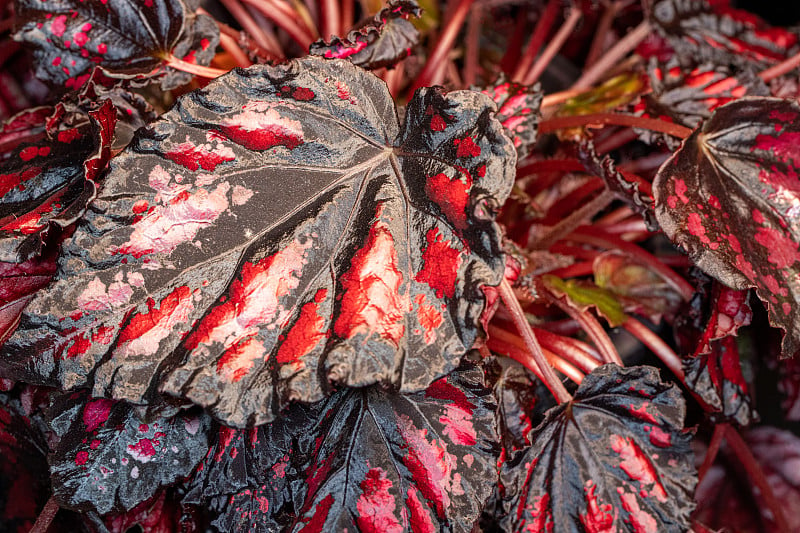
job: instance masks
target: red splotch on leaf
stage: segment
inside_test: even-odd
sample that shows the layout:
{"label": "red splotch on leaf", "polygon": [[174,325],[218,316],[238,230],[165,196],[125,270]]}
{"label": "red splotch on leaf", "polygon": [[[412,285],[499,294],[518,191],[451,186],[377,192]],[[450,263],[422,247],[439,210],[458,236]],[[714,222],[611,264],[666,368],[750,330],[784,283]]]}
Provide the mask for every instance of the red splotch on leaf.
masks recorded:
{"label": "red splotch on leaf", "polygon": [[[368,334],[377,333],[380,337],[397,345],[405,332],[404,319],[404,303],[400,293],[403,277],[398,266],[398,259],[393,238],[387,225],[382,220],[376,220],[371,227],[365,245],[352,257],[350,269],[342,276],[341,283],[344,293],[342,298],[339,316],[335,324],[334,331],[337,336],[347,339],[361,333]],[[378,207],[378,217],[383,208]]]}
{"label": "red splotch on leaf", "polygon": [[224,351],[218,360],[216,367],[217,373],[226,378],[232,383],[236,383],[246,376],[257,360],[263,359],[266,351],[262,342],[256,336],[251,336],[238,341]]}
{"label": "red splotch on leaf", "polygon": [[423,268],[415,277],[416,281],[427,284],[436,292],[436,296],[440,298],[444,296],[454,298],[458,271],[461,261],[461,251],[450,246],[450,241],[445,241],[437,228],[431,228],[426,234],[427,245],[423,251]]}
{"label": "red splotch on leaf", "polygon": [[[760,134],[756,136],[756,141],[752,148],[765,151],[789,164],[800,165],[800,132],[785,131],[780,133],[778,137],[766,134]],[[783,117],[782,119],[772,116],[770,118],[775,120],[791,122],[798,119],[795,115],[790,118]]]}
{"label": "red splotch on leaf", "polygon": [[445,413],[439,417],[439,421],[444,425],[443,433],[450,438],[453,443],[468,446],[474,446],[477,441],[477,434],[472,422],[475,405],[470,402],[464,392],[447,382],[447,378],[442,378],[433,383],[425,392],[425,397],[445,400],[449,402],[445,407]]}
{"label": "red splotch on leaf", "polygon": [[777,269],[785,269],[800,261],[800,253],[798,243],[793,238],[782,231],[771,227],[759,227],[755,236],[755,240],[766,249],[768,256],[768,262],[774,264]]}
{"label": "red splotch on leaf", "polygon": [[158,308],[155,307],[155,301],[151,298],[147,300],[148,311],[139,313],[134,315],[127,326],[120,332],[117,342],[118,350],[122,350],[125,354],[150,355],[157,353],[161,341],[169,336],[175,325],[186,322],[191,312],[194,308],[192,290],[185,286],[180,286],[175,289],[160,302]]}
{"label": "red splotch on leaf", "polygon": [[84,333],[72,335],[72,342],[67,348],[66,358],[71,358],[78,357],[82,355],[85,355],[92,346],[92,343],[88,334]]}
{"label": "red splotch on leaf", "polygon": [[164,154],[165,157],[190,170],[196,171],[200,168],[209,171],[214,171],[217,166],[227,161],[233,161],[235,157],[227,151],[215,151],[207,149],[205,146],[197,146],[189,142],[178,145]]}
{"label": "red splotch on leaf", "polygon": [[657,426],[645,426],[645,430],[648,434],[649,439],[652,444],[659,447],[666,448],[670,447],[672,445],[671,434],[663,430]]}
{"label": "red splotch on leaf", "polygon": [[454,225],[458,229],[465,229],[467,225],[467,215],[466,211],[469,201],[472,180],[469,174],[458,173],[452,180],[443,172],[430,177],[426,181],[426,191],[430,199],[438,205],[444,214]]}
{"label": "red splotch on leaf", "polygon": [[409,511],[409,520],[412,533],[435,533],[440,530],[434,523],[428,511],[428,507],[421,502],[419,498],[417,489],[411,486],[407,492],[406,504]]}
{"label": "red splotch on leaf", "polygon": [[455,456],[447,452],[446,445],[435,440],[431,443],[427,439],[427,429],[419,429],[404,415],[400,415],[398,427],[406,443],[407,453],[402,460],[411,473],[413,479],[423,496],[434,505],[438,518],[445,518],[447,510],[450,506],[450,496],[464,494],[460,475],[457,471]]}
{"label": "red splotch on leaf", "polygon": [[621,486],[617,490],[621,500],[623,509],[628,513],[628,517],[624,521],[629,524],[634,533],[658,533],[659,529],[657,520],[653,516],[641,509],[636,495],[625,491]]}
{"label": "red splotch on leaf", "polygon": [[667,499],[667,495],[662,484],[658,479],[657,473],[649,458],[631,438],[627,438],[616,435],[611,435],[611,448],[620,456],[620,467],[631,479],[639,482],[643,487],[652,485],[652,489],[650,489],[650,496],[654,497],[659,501],[664,503]]}
{"label": "red splotch on leaf", "polygon": [[436,132],[444,131],[447,125],[443,118],[438,114],[434,114],[431,118],[430,123],[430,127],[432,131],[438,131]]}
{"label": "red splotch on leaf", "polygon": [[612,515],[613,505],[606,503],[601,503],[597,495],[595,494],[597,487],[591,480],[586,482],[584,489],[586,504],[586,512],[579,515],[580,521],[583,526],[586,533],[613,533],[617,531],[615,525],[616,511]]}
{"label": "red splotch on leaf", "polygon": [[244,111],[224,121],[224,125],[221,130],[224,135],[234,142],[251,150],[267,150],[279,146],[283,146],[291,150],[298,147],[304,143],[303,130],[300,122],[280,115],[271,105],[264,102],[254,102],[245,106]]}
{"label": "red splotch on leaf", "polygon": [[395,516],[396,506],[394,496],[388,491],[392,486],[391,480],[387,479],[385,471],[380,468],[371,468],[367,473],[365,478],[359,485],[363,492],[356,503],[358,514],[356,521],[360,530],[365,533],[401,533],[404,529]]}
{"label": "red splotch on leaf", "polygon": [[425,294],[418,294],[414,299],[417,309],[417,318],[423,330],[423,337],[426,344],[431,344],[436,340],[437,330],[443,323],[443,314],[433,306],[425,303]]}
{"label": "red splotch on leaf", "polygon": [[313,514],[299,531],[299,533],[322,533],[330,509],[334,502],[334,498],[332,494],[328,494],[325,498],[320,501],[316,506]]}
{"label": "red splotch on leaf", "polygon": [[472,157],[476,157],[480,156],[481,152],[480,146],[476,145],[471,137],[466,137],[462,139],[455,139],[453,144],[457,147],[456,154],[457,158]]}
{"label": "red splotch on leaf", "polygon": [[276,359],[279,364],[301,364],[300,358],[307,354],[326,336],[325,319],[318,315],[319,304],[324,301],[327,296],[327,289],[319,289],[315,295],[314,300],[303,305],[298,319],[286,335],[278,351]]}
{"label": "red splotch on leaf", "polygon": [[242,267],[240,279],[233,281],[227,299],[222,303],[217,305],[197,326],[195,330],[185,341],[186,347],[191,350],[203,345],[222,344],[226,349],[255,334],[260,326],[281,325],[289,318],[290,312],[281,305],[281,299],[297,287],[305,264],[307,251],[314,243],[309,239],[304,242],[294,240],[283,249],[254,263],[246,261]]}
{"label": "red splotch on leaf", "polygon": [[89,453],[84,450],[83,450],[76,452],[75,463],[76,465],[80,466],[85,465],[89,458]]}
{"label": "red splotch on leaf", "polygon": [[527,533],[531,533],[552,532],[554,527],[550,510],[550,494],[544,494],[535,498],[531,504],[525,506],[524,508],[530,516],[526,516],[520,523],[520,531]]}
{"label": "red splotch on leaf", "polygon": [[127,445],[127,450],[130,455],[141,462],[148,462],[155,456],[156,452],[153,441],[147,438],[142,438],[134,444]]}
{"label": "red splotch on leaf", "polygon": [[86,432],[90,433],[98,429],[101,425],[105,423],[109,416],[114,403],[113,401],[103,398],[89,401],[84,408],[82,416],[83,422],[86,428]]}
{"label": "red splotch on leaf", "polygon": [[629,405],[628,410],[631,415],[636,418],[642,420],[656,424],[659,422],[657,420],[653,415],[647,411],[647,407],[649,406],[649,402],[644,402],[641,406],[637,408],[632,404]]}

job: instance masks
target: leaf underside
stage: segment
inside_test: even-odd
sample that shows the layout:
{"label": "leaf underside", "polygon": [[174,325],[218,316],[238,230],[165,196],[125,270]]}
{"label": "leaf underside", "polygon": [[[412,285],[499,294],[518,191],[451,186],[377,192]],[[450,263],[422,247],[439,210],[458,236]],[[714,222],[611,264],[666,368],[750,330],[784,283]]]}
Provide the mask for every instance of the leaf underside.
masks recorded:
{"label": "leaf underside", "polygon": [[103,188],[71,239],[64,243],[56,281],[30,303],[17,331],[5,345],[1,366],[21,379],[71,389],[93,385],[93,395],[159,406],[171,395],[204,406],[224,424],[237,427],[267,423],[289,400],[318,401],[329,392],[329,382],[353,387],[378,383],[407,393],[422,390],[434,380],[452,370],[478,337],[478,320],[485,303],[481,286],[498,284],[505,265],[494,215],[510,191],[515,162],[514,148],[492,116],[493,105],[483,94],[421,89],[409,105],[401,128],[390,95],[382,81],[344,61],[307,58],[279,66],[237,70],[186,96],[150,128],[140,132],[126,151],[112,160]]}

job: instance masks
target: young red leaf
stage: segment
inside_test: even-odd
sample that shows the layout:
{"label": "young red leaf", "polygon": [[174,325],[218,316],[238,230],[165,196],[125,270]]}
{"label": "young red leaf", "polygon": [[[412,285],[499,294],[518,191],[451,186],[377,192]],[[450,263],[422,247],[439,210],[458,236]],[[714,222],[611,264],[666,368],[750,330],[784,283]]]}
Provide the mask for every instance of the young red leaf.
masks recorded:
{"label": "young red leaf", "polygon": [[647,367],[622,368],[604,364],[586,377],[576,392],[573,401],[551,409],[543,422],[532,434],[533,445],[510,456],[501,469],[501,483],[505,489],[504,506],[507,514],[502,525],[506,531],[546,531],[573,532],[596,531],[683,531],[689,528],[689,515],[694,505],[691,497],[696,480],[689,446],[690,436],[683,433],[684,401],[676,386],[660,382],[657,370]]}
{"label": "young red leaf", "polygon": [[407,20],[410,16],[419,17],[421,11],[417,2],[410,0],[392,0],[389,5],[376,14],[373,20],[349,32],[346,38],[332,37],[329,44],[320,39],[309,46],[309,54],[330,59],[334,58],[345,59],[360,67],[371,70],[392,66],[409,55],[411,49],[417,45],[419,38],[419,33],[412,23]]}
{"label": "young red leaf", "polygon": [[101,514],[128,511],[153,496],[159,488],[168,485],[189,474],[202,459],[208,450],[208,433],[209,419],[206,415],[182,414],[142,423],[129,404],[100,398],[92,398],[83,393],[70,393],[62,396],[56,400],[51,412],[51,427],[60,438],[49,458],[54,493],[63,507],[79,510],[95,510]]}
{"label": "young red leaf", "polygon": [[76,222],[96,193],[96,180],[109,159],[116,119],[115,109],[109,99],[98,103],[88,104],[86,110],[71,104],[58,104],[45,122],[44,131],[34,135],[36,142],[24,142],[15,147],[9,157],[0,167],[0,261],[13,262],[24,262],[40,254],[46,242],[51,225],[65,227]]}
{"label": "young red leaf", "polygon": [[17,0],[17,32],[14,38],[33,47],[36,61],[37,76],[55,85],[73,89],[81,87],[91,76],[93,67],[98,66],[109,76],[120,78],[159,78],[163,89],[173,88],[189,82],[194,75],[164,67],[171,56],[192,63],[208,65],[213,57],[219,40],[218,28],[211,17],[196,13],[197,0],[151,0],[140,2],[124,0],[87,1],[79,0]]}
{"label": "young red leaf", "polygon": [[540,109],[543,93],[538,86],[531,87],[508,81],[502,75],[493,86],[485,88],[482,92],[490,97],[498,106],[496,117],[503,125],[507,134],[512,140],[517,150],[518,160],[522,160],[533,150],[537,137],[537,128],[540,117]]}
{"label": "young red leaf", "polygon": [[63,265],[56,280],[30,304],[17,332],[6,344],[2,365],[19,378],[71,388],[85,386],[91,375],[95,395],[158,404],[157,392],[182,397],[206,407],[225,424],[238,427],[267,422],[290,400],[316,401],[325,396],[329,381],[355,387],[378,383],[406,392],[418,391],[453,369],[478,336],[478,320],[484,306],[483,285],[500,283],[505,266],[494,214],[510,191],[516,157],[513,146],[492,116],[493,103],[478,92],[423,89],[410,101],[401,130],[389,93],[382,81],[344,61],[309,58],[283,65],[236,71],[185,97],[113,161],[102,192],[62,251]]}
{"label": "young red leaf", "polygon": [[793,102],[771,98],[744,98],[718,108],[707,121],[686,140],[680,150],[661,166],[653,184],[657,219],[671,240],[684,248],[699,267],[718,280],[735,289],[755,287],[758,295],[767,305],[771,324],[784,330],[783,353],[788,357],[800,350],[800,227],[797,214],[797,195],[799,191],[797,139],[800,135],[800,106]]}

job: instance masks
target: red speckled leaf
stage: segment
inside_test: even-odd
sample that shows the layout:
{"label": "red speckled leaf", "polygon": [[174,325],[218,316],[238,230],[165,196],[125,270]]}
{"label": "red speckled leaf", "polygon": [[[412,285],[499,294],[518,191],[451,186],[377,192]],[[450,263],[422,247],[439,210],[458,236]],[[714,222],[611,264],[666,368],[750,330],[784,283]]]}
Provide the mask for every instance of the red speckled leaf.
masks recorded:
{"label": "red speckled leaf", "polygon": [[322,39],[311,44],[309,50],[310,54],[330,59],[334,58],[345,59],[358,66],[370,70],[392,66],[409,55],[412,48],[418,44],[419,33],[412,23],[407,20],[410,16],[419,17],[421,11],[417,2],[409,0],[392,0],[388,6],[375,15],[374,19],[348,33],[346,38],[333,37],[328,44]]}
{"label": "red speckled leaf", "polygon": [[91,398],[85,393],[71,393],[57,399],[51,411],[51,427],[60,438],[49,458],[54,493],[61,506],[78,510],[94,509],[101,514],[126,511],[152,497],[160,487],[168,485],[189,474],[202,459],[208,450],[208,434],[209,418],[201,414],[180,414],[143,423],[138,418],[130,405],[101,398]]}
{"label": "red speckled leaf", "polygon": [[736,289],[755,287],[758,295],[767,305],[771,324],[786,331],[782,346],[785,357],[800,351],[800,222],[798,200],[800,185],[798,177],[800,126],[800,106],[793,102],[772,98],[743,98],[717,109],[709,119],[685,141],[681,149],[661,166],[653,184],[657,219],[670,239],[685,248],[693,261],[711,276]]}
{"label": "red speckled leaf", "polygon": [[170,55],[191,63],[207,65],[213,57],[219,38],[216,23],[208,16],[196,13],[197,0],[144,0],[140,1],[118,0],[93,1],[73,0],[17,0],[17,32],[14,38],[33,47],[38,77],[58,86],[75,89],[80,87],[91,77],[92,69],[98,65],[108,76],[123,78],[159,78],[163,89],[174,88],[191,80],[191,74],[177,72],[164,66]]}
{"label": "red speckled leaf", "polygon": [[162,394],[183,397],[207,408],[227,425],[239,427],[267,422],[290,400],[316,401],[324,397],[331,382],[355,387],[378,383],[406,392],[423,390],[434,380],[452,370],[477,339],[484,300],[482,285],[500,283],[505,265],[494,215],[510,191],[516,157],[513,147],[492,115],[493,105],[483,94],[422,89],[409,104],[402,129],[384,83],[345,61],[308,58],[283,65],[236,71],[185,97],[112,162],[101,193],[70,241],[64,243],[58,278],[30,304],[16,333],[6,344],[2,365],[19,378],[71,388],[93,386],[94,395],[158,405]]}
{"label": "red speckled leaf", "polygon": [[212,448],[187,497],[187,501],[209,506],[212,511],[222,513],[214,524],[224,531],[241,531],[246,529],[318,532],[351,530],[367,532],[414,531],[470,531],[494,483],[497,452],[493,403],[490,390],[484,387],[481,369],[474,367],[458,370],[432,384],[426,391],[408,395],[388,393],[377,388],[341,390],[325,401],[310,406],[292,405],[284,418],[252,430],[221,429],[216,446]]}
{"label": "red speckled leaf", "polygon": [[501,76],[494,85],[483,90],[498,106],[496,117],[502,124],[507,134],[512,140],[517,150],[518,159],[522,160],[532,151],[537,139],[537,130],[540,117],[540,109],[543,93],[538,86],[531,87],[508,81]]}
{"label": "red speckled leaf", "polygon": [[704,0],[661,0],[655,3],[650,11],[652,25],[666,37],[669,43],[675,50],[675,58],[682,62],[710,61],[715,64],[751,65],[757,68],[762,68],[779,62],[797,53],[800,49],[798,34],[789,30],[770,26],[752,13],[727,6],[724,2],[708,2]]}
{"label": "red speckled leaf", "polygon": [[0,167],[0,261],[13,262],[24,262],[40,254],[47,241],[51,225],[66,227],[77,220],[96,193],[96,180],[108,161],[115,128],[116,110],[109,99],[94,104],[86,103],[87,110],[72,104],[58,104],[44,123],[44,130],[35,134],[36,142],[23,142],[17,145]]}
{"label": "red speckled leaf", "polygon": [[574,532],[629,531],[633,532],[684,531],[689,528],[689,515],[694,505],[691,496],[696,480],[689,446],[690,436],[683,433],[684,401],[677,387],[660,381],[656,370],[648,367],[619,368],[613,365],[604,365],[587,375],[571,401],[548,411],[544,422],[533,431],[531,447],[511,454],[501,470],[501,483],[505,489],[504,506],[507,513],[502,527],[508,531],[543,531]]}

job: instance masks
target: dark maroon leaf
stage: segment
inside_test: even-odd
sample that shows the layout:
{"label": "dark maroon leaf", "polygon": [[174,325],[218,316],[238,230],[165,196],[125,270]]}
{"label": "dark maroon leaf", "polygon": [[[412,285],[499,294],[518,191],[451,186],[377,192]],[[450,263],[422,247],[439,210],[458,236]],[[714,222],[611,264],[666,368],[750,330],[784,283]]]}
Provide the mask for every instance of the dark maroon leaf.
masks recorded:
{"label": "dark maroon leaf", "polygon": [[410,102],[402,130],[384,82],[344,61],[309,58],[283,65],[236,71],[185,97],[113,161],[102,192],[71,239],[64,244],[58,279],[31,302],[15,335],[6,343],[2,365],[19,378],[72,388],[85,386],[90,378],[95,395],[157,404],[157,392],[179,396],[206,407],[225,424],[238,427],[270,421],[288,400],[316,401],[324,397],[328,381],[354,387],[378,382],[404,392],[419,391],[454,368],[479,335],[477,322],[484,306],[483,284],[499,284],[505,266],[494,214],[511,190],[516,153],[492,115],[493,103],[477,92],[424,89]]}
{"label": "dark maroon leaf", "polygon": [[410,0],[392,0],[388,6],[375,15],[374,19],[366,24],[349,32],[346,38],[332,37],[329,44],[322,39],[311,44],[309,50],[310,54],[330,59],[333,58],[346,59],[355,65],[371,70],[394,65],[409,54],[412,48],[418,44],[419,33],[412,23],[407,20],[409,16],[418,17],[421,11],[417,2]]}
{"label": "dark maroon leaf", "polygon": [[168,485],[189,474],[202,459],[208,450],[208,417],[196,414],[180,414],[168,419],[162,418],[145,423],[141,422],[129,404],[101,398],[90,398],[86,393],[70,393],[57,399],[51,411],[51,426],[60,439],[49,459],[54,493],[63,507],[79,510],[95,510],[101,514],[128,511],[153,496],[159,488]]}
{"label": "dark maroon leaf", "polygon": [[40,254],[46,242],[51,225],[66,227],[77,220],[96,193],[96,179],[110,157],[110,148],[113,138],[116,117],[112,102],[108,100],[92,105],[88,112],[71,105],[58,104],[47,121],[45,135],[34,143],[23,142],[15,148],[9,159],[0,166],[0,262],[24,262]]}
{"label": "dark maroon leaf", "polygon": [[203,531],[196,522],[191,520],[197,518],[186,512],[174,491],[159,490],[154,497],[141,503],[129,511],[122,513],[109,513],[103,517],[103,523],[110,533],[130,533],[138,531],[145,533],[170,533],[174,532],[189,533]]}
{"label": "dark maroon leaf", "polygon": [[174,88],[191,80],[192,75],[165,66],[172,56],[191,63],[207,65],[213,57],[219,38],[218,30],[214,21],[208,16],[196,13],[197,0],[153,0],[134,2],[127,0],[86,1],[80,0],[17,0],[17,40],[26,43],[34,48],[38,76],[56,85],[72,89],[80,88],[91,76],[93,67],[99,66],[108,76],[122,78],[160,78],[162,89]]}
{"label": "dark maroon leaf", "polygon": [[342,390],[314,406],[292,405],[286,417],[253,430],[221,429],[218,442],[210,452],[187,500],[201,505],[204,499],[211,499],[211,509],[223,512],[215,524],[223,531],[241,531],[254,526],[257,530],[318,531],[470,531],[496,479],[495,466],[498,450],[494,422],[494,407],[490,390],[484,387],[481,369],[474,367],[457,371],[433,383],[426,391],[408,395],[389,393],[376,388]]}
{"label": "dark maroon leaf", "polygon": [[726,64],[704,63],[690,68],[673,60],[665,64],[653,62],[648,69],[652,92],[644,96],[638,109],[645,112],[646,116],[665,119],[692,128],[696,127],[704,120],[710,117],[712,111],[718,107],[744,96],[770,96],[770,91],[766,85],[753,71],[746,69],[735,72]]}
{"label": "dark maroon leaf", "polygon": [[685,141],[681,149],[662,165],[653,184],[657,219],[670,239],[685,248],[694,262],[710,275],[736,290],[755,287],[758,295],[768,308],[771,323],[785,331],[782,348],[785,357],[800,351],[800,227],[796,197],[800,189],[798,178],[798,139],[800,135],[800,106],[793,102],[771,98],[743,98],[717,109],[709,119]]}
{"label": "dark maroon leaf", "polygon": [[518,160],[522,160],[533,150],[537,137],[537,130],[540,117],[540,109],[543,93],[538,86],[531,87],[508,81],[502,76],[494,85],[483,90],[498,106],[496,117],[503,125],[507,134],[512,140],[517,150]]}
{"label": "dark maroon leaf", "polygon": [[752,13],[729,7],[726,2],[707,2],[703,0],[661,0],[655,2],[651,10],[651,21],[655,28],[666,37],[671,47],[675,49],[675,57],[680,61],[702,62],[709,61],[715,64],[763,67],[780,62],[800,51],[798,33],[770,26]]}
{"label": "dark maroon leaf", "polygon": [[4,122],[0,128],[0,161],[4,161],[12,155],[14,149],[22,142],[34,142],[40,139],[44,136],[47,119],[53,114],[53,108],[49,106],[40,106],[33,108],[24,110],[9,118]]}
{"label": "dark maroon leaf", "polygon": [[0,343],[7,339],[17,324],[20,316],[27,303],[31,300],[36,292],[48,284],[54,275],[56,270],[55,254],[52,250],[43,256],[33,258],[21,263],[0,262]]}
{"label": "dark maroon leaf", "polygon": [[781,406],[786,420],[795,421],[800,421],[800,357],[781,361],[767,361],[777,370],[778,376],[778,390],[782,396]]}
{"label": "dark maroon leaf", "polygon": [[691,497],[696,480],[689,446],[690,436],[683,433],[684,401],[677,387],[660,381],[656,370],[648,367],[619,368],[613,365],[604,365],[587,375],[571,401],[548,411],[544,422],[533,431],[531,447],[512,454],[501,470],[501,482],[505,490],[504,506],[507,513],[503,526],[506,531],[556,531],[563,532],[604,531],[683,531],[689,528],[689,515],[694,505]]}
{"label": "dark maroon leaf", "polygon": [[23,412],[22,407],[18,401],[5,394],[0,394],[0,482],[0,530],[8,532],[21,532],[30,530],[46,500],[49,489],[46,456],[48,449],[44,434]]}

